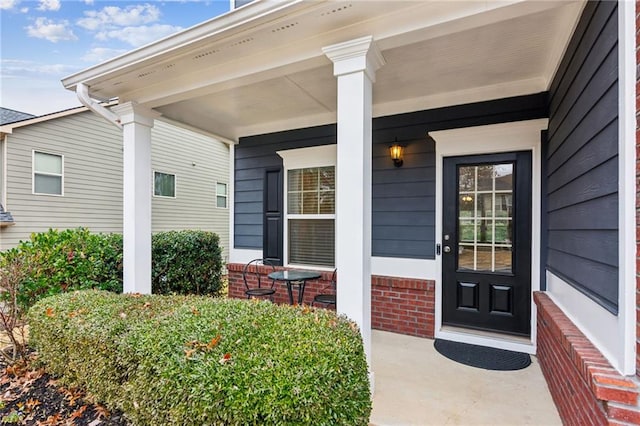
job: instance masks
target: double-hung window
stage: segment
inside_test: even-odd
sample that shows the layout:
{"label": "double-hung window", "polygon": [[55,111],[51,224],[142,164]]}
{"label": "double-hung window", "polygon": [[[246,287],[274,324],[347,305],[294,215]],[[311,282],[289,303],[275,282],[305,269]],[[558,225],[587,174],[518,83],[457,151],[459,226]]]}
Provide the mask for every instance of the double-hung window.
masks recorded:
{"label": "double-hung window", "polygon": [[62,155],[51,154],[37,151],[33,151],[33,187],[32,189],[34,194],[59,195],[63,195],[63,171],[64,163]]}
{"label": "double-hung window", "polygon": [[286,172],[285,187],[286,200],[285,229],[285,262],[290,265],[316,266],[333,268],[335,264],[335,191],[336,187],[335,168],[335,145],[333,145],[277,152],[283,158]]}
{"label": "double-hung window", "polygon": [[216,207],[219,208],[227,208],[227,184],[218,182],[216,184]]}

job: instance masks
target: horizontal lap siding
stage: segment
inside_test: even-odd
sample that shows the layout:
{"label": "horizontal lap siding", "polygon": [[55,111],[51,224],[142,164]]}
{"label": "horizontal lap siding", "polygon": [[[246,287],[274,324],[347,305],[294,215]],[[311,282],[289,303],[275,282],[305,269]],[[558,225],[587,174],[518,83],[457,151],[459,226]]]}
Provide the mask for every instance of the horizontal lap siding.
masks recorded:
{"label": "horizontal lap siding", "polygon": [[547,268],[612,312],[617,312],[618,286],[618,96],[617,2],[589,2],[567,51],[572,53],[565,57],[552,84],[549,99],[549,126],[546,165],[547,193],[548,252]]}
{"label": "horizontal lap siding", "polygon": [[389,155],[388,143],[378,143],[373,145],[372,196],[372,256],[430,259],[434,259],[435,215],[435,143],[429,138],[417,139],[399,142],[405,146],[404,159],[402,167],[395,167]]}
{"label": "horizontal lap siding", "polygon": [[[28,239],[32,232],[43,232],[51,228],[65,229],[83,226],[95,232],[122,233],[122,182],[123,168],[121,131],[91,112],[84,112],[15,129],[13,133],[8,135],[7,156],[7,209],[14,217],[15,225],[0,229],[0,250],[16,246],[20,240]],[[229,150],[227,145],[199,134],[156,121],[152,134],[152,168],[177,175],[177,197],[173,199],[153,198],[152,205],[153,232],[172,229],[203,229],[219,233],[226,255],[228,244],[228,209],[215,209],[215,181],[228,183]],[[32,150],[64,156],[64,196],[32,195]]]}
{"label": "horizontal lap siding", "polygon": [[[8,135],[7,156],[7,209],[14,217],[15,225],[0,230],[0,249],[7,249],[16,246],[20,240],[27,240],[32,232],[44,232],[51,228],[63,229],[84,226],[95,232],[122,232],[122,133],[114,126],[92,113],[84,112],[15,129],[13,133]],[[32,195],[32,150],[64,156],[64,196]]]}
{"label": "horizontal lap siding", "polygon": [[156,120],[152,133],[152,167],[157,171],[176,175],[176,198],[152,197],[152,232],[175,230],[196,229],[215,233],[219,236],[224,258],[228,258],[229,238],[229,208],[217,208],[216,197],[216,182],[223,183],[229,188],[229,149],[228,145],[215,139]]}
{"label": "horizontal lap siding", "polygon": [[[435,259],[435,143],[426,133],[430,131],[547,117],[546,93],[536,94],[376,118],[373,119],[372,180],[372,256],[426,259]],[[235,151],[235,248],[262,249],[263,235],[263,191],[265,170],[283,165],[276,151],[336,143],[336,125],[328,125],[242,138]],[[396,140],[405,147],[403,167],[396,168],[389,156],[388,147]]]}
{"label": "horizontal lap siding", "polygon": [[234,243],[236,248],[242,248],[262,250],[264,210],[263,202],[266,171],[282,168],[282,160],[277,151],[332,144],[336,144],[336,125],[328,125],[316,127],[241,138],[240,142],[235,149],[235,180]]}

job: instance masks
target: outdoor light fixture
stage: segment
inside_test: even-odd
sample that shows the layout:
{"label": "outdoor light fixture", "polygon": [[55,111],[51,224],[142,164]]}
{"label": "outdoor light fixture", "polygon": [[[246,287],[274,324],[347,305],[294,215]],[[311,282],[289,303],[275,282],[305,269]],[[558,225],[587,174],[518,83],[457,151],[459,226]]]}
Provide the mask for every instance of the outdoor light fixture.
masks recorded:
{"label": "outdoor light fixture", "polygon": [[402,166],[403,162],[403,157],[404,147],[398,144],[397,139],[397,137],[394,143],[394,144],[389,147],[390,154],[391,158],[393,161],[395,166],[398,167]]}

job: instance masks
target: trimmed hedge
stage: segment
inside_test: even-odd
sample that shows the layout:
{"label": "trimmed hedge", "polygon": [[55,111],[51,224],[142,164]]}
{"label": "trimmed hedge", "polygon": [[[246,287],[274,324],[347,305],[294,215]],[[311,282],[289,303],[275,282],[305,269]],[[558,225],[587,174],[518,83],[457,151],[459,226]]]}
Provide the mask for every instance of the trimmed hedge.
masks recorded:
{"label": "trimmed hedge", "polygon": [[217,234],[211,232],[191,230],[173,231],[156,233],[152,237],[152,293],[157,294],[190,294],[220,296],[223,290],[222,271],[223,267],[222,252]]}
{"label": "trimmed hedge", "polygon": [[192,296],[120,295],[98,291],[83,291],[58,295],[40,301],[29,312],[31,340],[49,371],[61,377],[67,385],[84,387],[88,392],[111,408],[120,408],[134,424],[189,425],[214,424],[236,425],[259,424],[367,425],[371,409],[367,365],[359,332],[354,324],[330,311],[305,307],[278,306],[267,301],[219,299]]}
{"label": "trimmed hedge", "polygon": [[20,263],[28,266],[28,270],[18,278],[16,303],[21,310],[26,310],[41,298],[66,291],[94,288],[122,293],[122,236],[118,234],[93,234],[85,228],[63,230],[51,229],[47,232],[31,234],[30,240],[21,242],[17,247],[0,253],[0,272],[7,271],[12,263]]}
{"label": "trimmed hedge", "polygon": [[[41,298],[72,290],[97,289],[122,293],[123,238],[121,234],[91,233],[87,227],[63,230],[51,229],[47,232],[31,234],[30,240],[21,242],[17,247],[0,253],[0,273],[9,273],[9,265],[20,263],[29,266],[28,271],[14,279],[19,280],[16,303],[21,310],[25,311]],[[187,230],[163,232],[152,235],[152,293],[157,294],[196,294],[218,296],[224,292],[222,251],[218,235],[211,232]],[[8,295],[0,290],[0,301],[5,300]]]}

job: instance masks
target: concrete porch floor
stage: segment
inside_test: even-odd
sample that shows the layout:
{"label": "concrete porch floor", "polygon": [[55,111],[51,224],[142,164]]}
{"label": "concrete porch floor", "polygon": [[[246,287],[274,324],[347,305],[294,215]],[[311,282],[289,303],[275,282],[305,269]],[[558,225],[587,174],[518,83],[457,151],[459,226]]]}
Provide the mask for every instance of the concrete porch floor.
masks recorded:
{"label": "concrete porch floor", "polygon": [[392,425],[562,425],[536,358],[532,356],[532,364],[525,369],[514,371],[490,371],[467,366],[452,361],[439,354],[433,347],[433,340],[374,330],[372,334],[372,362],[375,380],[375,391],[370,425]]}

